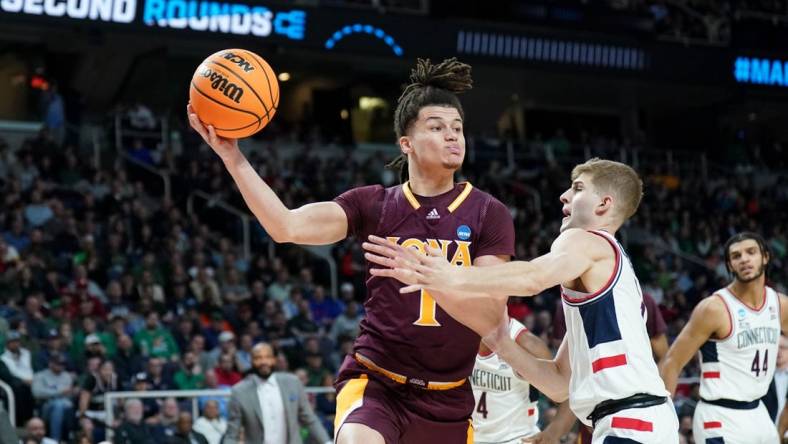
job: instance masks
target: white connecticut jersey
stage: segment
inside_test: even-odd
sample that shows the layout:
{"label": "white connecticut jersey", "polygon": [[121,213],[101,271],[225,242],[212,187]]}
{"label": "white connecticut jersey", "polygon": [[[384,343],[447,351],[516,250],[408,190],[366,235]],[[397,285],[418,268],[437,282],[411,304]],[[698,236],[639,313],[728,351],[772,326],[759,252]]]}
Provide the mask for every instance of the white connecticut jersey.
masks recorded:
{"label": "white connecticut jersey", "polygon": [[591,423],[587,418],[596,405],[606,400],[621,399],[640,393],[662,396],[669,396],[654,360],[646,325],[646,312],[640,285],[629,259],[616,239],[605,231],[589,231],[608,241],[615,252],[615,267],[609,280],[603,288],[592,294],[579,292],[562,287],[562,297],[567,329],[566,337],[569,353],[571,372],[569,395],[570,407],[580,420],[590,427]]}
{"label": "white connecticut jersey", "polygon": [[726,288],[718,290],[712,297],[720,297],[726,306],[731,324],[731,329],[726,337],[718,340],[709,340],[700,348],[701,362],[701,376],[700,397],[709,400],[728,399],[738,401],[751,402],[764,396],[774,375],[781,331],[780,304],[778,293],[769,287],[765,287],[764,300],[760,308],[754,309],[744,304]]}
{"label": "white connecticut jersey", "polygon": [[[473,413],[474,443],[506,443],[540,432],[537,426],[538,416],[538,392],[525,380],[515,373],[511,367],[494,353],[486,355],[477,355],[475,366],[470,379],[476,402],[476,406]],[[510,319],[510,335],[514,339],[528,330],[520,322]]]}

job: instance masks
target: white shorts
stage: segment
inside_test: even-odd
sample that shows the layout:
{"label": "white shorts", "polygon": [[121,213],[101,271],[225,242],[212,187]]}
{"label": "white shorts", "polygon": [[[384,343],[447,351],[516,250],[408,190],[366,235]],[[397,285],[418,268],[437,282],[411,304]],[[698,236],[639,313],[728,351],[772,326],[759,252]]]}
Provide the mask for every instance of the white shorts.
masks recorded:
{"label": "white shorts", "polygon": [[645,408],[636,408],[623,410],[607,416],[598,421],[593,431],[592,444],[679,444],[679,424],[673,403],[669,400],[663,404]]}
{"label": "white shorts", "polygon": [[695,442],[699,444],[776,444],[780,443],[776,427],[772,421],[764,404],[760,402],[757,408],[746,410],[728,408],[706,403],[701,400],[695,410],[693,420],[693,433]]}

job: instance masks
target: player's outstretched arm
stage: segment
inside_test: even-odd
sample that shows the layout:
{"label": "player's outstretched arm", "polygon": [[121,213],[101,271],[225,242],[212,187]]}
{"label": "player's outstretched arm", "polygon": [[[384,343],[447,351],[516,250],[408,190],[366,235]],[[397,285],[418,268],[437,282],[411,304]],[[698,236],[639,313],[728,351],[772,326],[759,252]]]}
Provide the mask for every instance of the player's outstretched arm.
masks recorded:
{"label": "player's outstretched arm", "polygon": [[600,237],[579,229],[570,229],[562,233],[554,242],[549,253],[530,261],[515,261],[490,267],[454,267],[442,256],[440,250],[428,248],[429,255],[420,255],[382,238],[372,236],[363,245],[367,252],[365,256],[369,261],[386,268],[371,269],[372,275],[396,278],[407,285],[401,289],[402,294],[423,289],[447,291],[459,291],[500,296],[532,296],[556,285],[576,279],[591,268],[595,261],[612,253],[610,247]]}
{"label": "player's outstretched arm", "polygon": [[660,373],[667,389],[672,395],[675,391],[679,375],[683,368],[706,341],[713,337],[724,338],[729,334],[730,325],[726,305],[719,296],[713,295],[700,302],[693,312],[689,321],[669,349],[663,360],[659,364]]}
{"label": "player's outstretched arm", "polygon": [[309,204],[294,210],[289,210],[268,185],[264,182],[239,149],[237,139],[229,139],[217,136],[213,127],[202,125],[192,107],[188,104],[187,109],[190,124],[223,161],[226,168],[233,178],[249,208],[275,242],[291,242],[300,244],[317,245],[334,243],[346,237],[348,226],[347,216],[341,206],[334,202],[325,202]]}
{"label": "player's outstretched arm", "polygon": [[568,397],[569,383],[571,372],[569,365],[568,342],[564,339],[554,359],[544,359],[538,358],[524,348],[509,336],[508,331],[503,324],[495,332],[482,338],[485,344],[512,367],[519,375],[547,396],[556,402],[564,402]]}

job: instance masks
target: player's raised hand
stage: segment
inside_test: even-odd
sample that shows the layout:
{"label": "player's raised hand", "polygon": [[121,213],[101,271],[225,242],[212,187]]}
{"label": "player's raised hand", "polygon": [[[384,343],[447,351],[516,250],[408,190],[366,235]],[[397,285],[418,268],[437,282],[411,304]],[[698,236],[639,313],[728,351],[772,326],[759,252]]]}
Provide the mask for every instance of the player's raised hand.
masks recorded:
{"label": "player's raised hand", "polygon": [[414,248],[406,248],[391,241],[374,235],[369,235],[369,242],[364,242],[362,246],[366,251],[365,258],[371,262],[385,268],[374,268],[369,271],[373,276],[388,277],[396,279],[407,285],[400,290],[401,293],[408,293],[426,289],[451,289],[451,284],[456,282],[455,273],[459,272],[460,268],[451,265],[442,255],[441,250],[427,247],[427,254],[422,254]]}
{"label": "player's raised hand", "polygon": [[240,152],[237,139],[231,139],[222,137],[217,135],[212,125],[204,125],[200,120],[191,104],[187,104],[187,114],[191,127],[200,134],[203,139],[220,157],[224,161],[228,160]]}

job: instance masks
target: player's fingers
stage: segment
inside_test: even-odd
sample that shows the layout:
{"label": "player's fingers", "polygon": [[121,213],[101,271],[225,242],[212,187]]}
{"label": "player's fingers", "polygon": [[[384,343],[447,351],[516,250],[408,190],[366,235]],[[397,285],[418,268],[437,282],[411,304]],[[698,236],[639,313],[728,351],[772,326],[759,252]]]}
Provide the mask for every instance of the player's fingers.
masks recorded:
{"label": "player's fingers", "polygon": [[395,277],[394,272],[394,270],[390,268],[371,268],[369,273],[373,276],[384,277]]}
{"label": "player's fingers", "polygon": [[362,248],[370,252],[374,253],[378,255],[392,258],[396,257],[396,252],[388,246],[383,246],[373,243],[367,242],[362,243]]}
{"label": "player's fingers", "polygon": [[397,244],[388,240],[388,239],[374,235],[368,235],[368,240],[373,243],[383,246],[396,246]]}
{"label": "player's fingers", "polygon": [[401,294],[406,294],[421,291],[424,287],[420,284],[413,284],[415,285],[410,285],[403,287],[399,290]]}
{"label": "player's fingers", "polygon": [[419,262],[415,262],[399,256],[393,259],[392,259],[395,265],[393,265],[394,268],[407,269],[405,270],[417,271],[416,269],[420,266]]}
{"label": "player's fingers", "polygon": [[192,112],[188,116],[191,127],[207,142],[208,140],[208,134],[204,126],[199,120],[198,116]]}
{"label": "player's fingers", "polygon": [[386,257],[377,255],[370,253],[365,253],[364,256],[368,261],[381,266],[389,268],[395,268],[398,264],[393,260]]}
{"label": "player's fingers", "polygon": [[219,140],[214,128],[213,125],[207,125],[207,128],[209,137],[209,141],[210,145],[215,146],[218,142]]}

